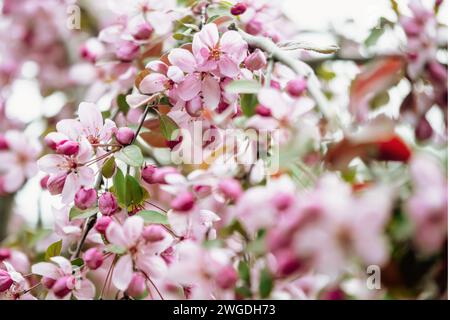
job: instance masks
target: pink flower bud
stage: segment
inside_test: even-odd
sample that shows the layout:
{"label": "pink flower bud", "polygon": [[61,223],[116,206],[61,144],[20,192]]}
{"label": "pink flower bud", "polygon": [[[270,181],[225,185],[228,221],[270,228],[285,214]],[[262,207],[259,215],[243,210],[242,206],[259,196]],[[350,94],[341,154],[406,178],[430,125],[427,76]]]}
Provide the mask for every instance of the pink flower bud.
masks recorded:
{"label": "pink flower bud", "polygon": [[266,66],[267,60],[265,55],[260,49],[256,49],[255,51],[246,58],[244,62],[247,69],[254,71],[260,70]]}
{"label": "pink flower bud", "polygon": [[284,276],[288,276],[297,271],[301,266],[300,260],[296,257],[292,251],[292,250],[287,249],[280,252],[276,254],[277,266],[278,266],[277,271],[280,275]]}
{"label": "pink flower bud", "polygon": [[54,284],[52,288],[53,293],[54,292],[55,296],[59,298],[63,298],[68,294],[74,289],[76,280],[75,277],[71,276],[65,276],[63,277],[58,279]]}
{"label": "pink flower bud", "polygon": [[9,148],[8,143],[6,139],[3,134],[0,134],[0,151],[5,150],[7,150]]}
{"label": "pink flower bud", "polygon": [[112,215],[117,212],[118,208],[118,203],[116,197],[110,192],[106,192],[99,197],[98,206],[99,204],[99,210],[103,215],[108,216]]}
{"label": "pink flower bud", "polygon": [[13,282],[13,281],[10,275],[6,270],[0,269],[0,292],[3,292],[7,290],[12,286]]}
{"label": "pink flower bud", "polygon": [[122,127],[118,129],[115,134],[117,142],[118,142],[123,145],[128,145],[132,143],[135,136],[135,132],[131,129],[127,127]]}
{"label": "pink flower bud", "polygon": [[48,181],[50,177],[50,175],[47,175],[40,180],[40,185],[43,190],[46,190],[47,188]]}
{"label": "pink flower bud", "polygon": [[48,277],[43,277],[41,280],[41,282],[45,288],[50,289],[53,287],[56,282],[56,280]]}
{"label": "pink flower bud", "polygon": [[296,79],[291,80],[287,83],[286,90],[289,95],[293,96],[294,97],[298,97],[305,93],[307,87],[307,83],[305,79],[303,78],[298,78]]}
{"label": "pink flower bud", "polygon": [[254,20],[249,21],[246,26],[245,28],[246,32],[252,35],[257,35],[261,33],[263,29],[263,25],[261,21],[256,20],[252,19]]}
{"label": "pink flower bud", "polygon": [[51,137],[47,135],[44,139],[44,141],[45,145],[49,147],[50,149],[55,150],[56,150],[57,144],[57,142],[51,138]]}
{"label": "pink flower bud", "polygon": [[447,68],[442,65],[441,63],[434,61],[427,64],[427,69],[429,73],[429,74],[434,81],[439,82],[446,83],[448,78],[448,72]]}
{"label": "pink flower bud", "polygon": [[92,38],[88,40],[81,46],[80,50],[80,54],[81,58],[92,63],[95,63],[100,56],[104,53],[104,46],[98,39]]}
{"label": "pink flower bud", "polygon": [[182,192],[181,194],[177,195],[175,199],[171,201],[171,207],[175,210],[181,212],[186,212],[192,209],[195,203],[195,200],[193,195],[189,192]]}
{"label": "pink flower bud", "polygon": [[230,10],[231,14],[237,16],[242,14],[246,12],[247,8],[247,5],[244,3],[236,3]]}
{"label": "pink flower bud", "polygon": [[10,258],[11,256],[11,250],[7,248],[0,248],[0,262]]}
{"label": "pink flower bud", "polygon": [[236,180],[231,178],[230,179],[226,179],[220,182],[218,186],[220,192],[228,199],[234,201],[238,200],[240,196],[241,196],[243,192],[241,184]]}
{"label": "pink flower bud", "polygon": [[263,105],[259,105],[261,104],[257,105],[255,109],[255,113],[263,117],[271,117],[272,115],[271,109]]}
{"label": "pink flower bud", "polygon": [[271,80],[270,83],[270,87],[278,90],[281,90],[281,86],[279,82],[275,80]]}
{"label": "pink flower bud", "polygon": [[98,218],[96,223],[95,226],[96,231],[100,233],[101,234],[105,235],[106,231],[107,228],[112,221],[112,218],[108,216],[101,216],[103,217]]}
{"label": "pink flower bud", "polygon": [[85,210],[92,207],[96,202],[97,198],[97,193],[95,189],[86,189],[83,187],[76,193],[75,197],[74,202],[75,200],[75,206],[81,210]]}
{"label": "pink flower bud", "polygon": [[238,275],[236,271],[231,265],[227,265],[227,266],[222,267],[219,271],[216,276],[216,282],[219,287],[225,290],[229,289],[234,287],[238,279]]}
{"label": "pink flower bud", "polygon": [[149,39],[153,32],[153,28],[148,23],[144,22],[142,22],[135,26],[131,32],[132,36],[137,40],[145,40]]}
{"label": "pink flower bud", "polygon": [[57,195],[61,194],[68,174],[64,173],[63,174],[57,175],[51,175],[48,180],[47,183],[47,188],[51,195]]}
{"label": "pink flower bud", "polygon": [[142,171],[141,176],[142,174],[142,178],[146,183],[150,184],[154,184],[156,183],[161,184],[166,184],[165,177],[168,174],[172,174],[177,173],[177,172],[176,168],[170,167],[168,167],[158,168],[152,165],[147,165]]}
{"label": "pink flower bud", "polygon": [[428,120],[427,120],[425,116],[423,116],[419,121],[416,126],[415,130],[415,134],[416,138],[420,141],[423,141],[428,139],[432,137],[434,131]]}
{"label": "pink flower bud", "polygon": [[56,152],[67,156],[71,156],[77,154],[79,150],[79,143],[73,141],[67,140],[62,140],[56,147]]}
{"label": "pink flower bud", "polygon": [[131,61],[137,57],[139,53],[139,46],[134,43],[130,41],[123,41],[121,43],[116,50],[116,54],[117,58],[123,61]]}
{"label": "pink flower bud", "polygon": [[156,242],[160,241],[164,239],[167,232],[166,231],[162,226],[158,225],[150,225],[143,230],[143,234],[142,234],[144,238],[145,239],[150,242]]}
{"label": "pink flower bud", "polygon": [[290,194],[286,193],[279,193],[275,195],[272,200],[274,205],[279,211],[283,211],[287,209],[292,205],[294,201],[294,197]]}
{"label": "pink flower bud", "polygon": [[127,289],[127,294],[132,297],[136,298],[142,296],[144,293],[146,289],[146,282],[145,284],[146,279],[145,278],[141,273],[135,272],[133,275],[132,279]]}
{"label": "pink flower bud", "polygon": [[102,253],[99,249],[95,248],[90,248],[83,254],[83,258],[86,264],[89,269],[94,270],[98,269],[103,263],[103,255]]}

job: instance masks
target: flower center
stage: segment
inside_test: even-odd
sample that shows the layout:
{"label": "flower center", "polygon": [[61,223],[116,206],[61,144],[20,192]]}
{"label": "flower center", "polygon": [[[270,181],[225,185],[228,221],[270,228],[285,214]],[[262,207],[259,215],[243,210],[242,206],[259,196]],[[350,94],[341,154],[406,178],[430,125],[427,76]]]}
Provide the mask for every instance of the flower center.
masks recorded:
{"label": "flower center", "polygon": [[213,48],[210,52],[210,58],[215,60],[217,61],[219,60],[222,53],[219,47],[217,47]]}

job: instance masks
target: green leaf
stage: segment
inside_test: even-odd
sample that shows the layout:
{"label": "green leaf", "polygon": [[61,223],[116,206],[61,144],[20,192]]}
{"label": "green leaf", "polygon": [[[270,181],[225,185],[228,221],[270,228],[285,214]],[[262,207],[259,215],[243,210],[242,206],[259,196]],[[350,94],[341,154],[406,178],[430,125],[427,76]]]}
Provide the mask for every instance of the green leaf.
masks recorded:
{"label": "green leaf", "polygon": [[126,96],[123,94],[119,94],[117,98],[117,103],[119,110],[125,114],[129,111],[130,107],[127,102],[126,100]]}
{"label": "green leaf", "polygon": [[159,115],[160,121],[160,128],[163,135],[167,140],[173,140],[177,137],[174,137],[173,133],[178,129],[178,126],[175,121],[168,116],[163,114]]}
{"label": "green leaf", "polygon": [[122,254],[126,252],[126,248],[121,247],[121,246],[110,244],[111,245],[107,245],[105,249],[108,253],[109,252],[116,254]]}
{"label": "green leaf", "polygon": [[127,198],[126,205],[128,206],[131,204],[140,204],[142,201],[144,197],[144,193],[143,189],[139,183],[133,176],[127,175],[126,178],[126,200]]}
{"label": "green leaf", "polygon": [[113,176],[116,169],[115,157],[111,157],[103,164],[102,171],[101,171],[103,176],[108,179],[112,177]]}
{"label": "green leaf", "polygon": [[247,263],[243,261],[240,261],[238,265],[238,272],[241,280],[242,279],[246,284],[250,284],[250,271],[249,267]]}
{"label": "green leaf", "polygon": [[259,92],[261,88],[261,84],[255,81],[251,80],[235,80],[228,84],[225,89],[228,93],[237,94],[246,93],[250,94],[254,94]]}
{"label": "green leaf", "polygon": [[129,145],[121,150],[116,154],[116,158],[131,166],[135,167],[139,167],[143,165],[144,159],[144,158],[140,149],[140,148],[135,145]]}
{"label": "green leaf", "polygon": [[162,224],[166,225],[170,224],[169,223],[167,216],[162,214],[159,212],[151,210],[143,210],[145,211],[140,211],[137,215],[143,218],[146,223]]}
{"label": "green leaf", "polygon": [[124,175],[120,169],[118,169],[113,179],[114,187],[114,191],[117,197],[118,201],[121,205],[126,205],[126,187]]}
{"label": "green leaf", "polygon": [[273,281],[271,273],[267,269],[263,269],[260,274],[259,292],[261,297],[261,298],[265,298],[269,297],[273,287]]}
{"label": "green leaf", "polygon": [[245,116],[250,117],[254,115],[255,114],[255,110],[258,103],[258,100],[256,95],[252,94],[242,94],[240,102],[242,111]]}
{"label": "green leaf", "polygon": [[235,290],[236,294],[245,298],[250,298],[252,295],[251,289],[246,286],[240,286],[242,287],[237,287]]}
{"label": "green leaf", "polygon": [[45,255],[45,260],[48,261],[53,257],[55,256],[59,256],[61,252],[62,248],[62,239],[51,244],[47,249]]}
{"label": "green leaf", "polygon": [[77,266],[80,267],[84,265],[84,260],[81,258],[77,258],[73,260],[72,259],[71,263],[73,266]]}
{"label": "green leaf", "polygon": [[88,218],[94,215],[99,212],[98,208],[97,207],[88,209],[86,210],[81,210],[75,207],[72,207],[69,214],[69,220],[84,219]]}

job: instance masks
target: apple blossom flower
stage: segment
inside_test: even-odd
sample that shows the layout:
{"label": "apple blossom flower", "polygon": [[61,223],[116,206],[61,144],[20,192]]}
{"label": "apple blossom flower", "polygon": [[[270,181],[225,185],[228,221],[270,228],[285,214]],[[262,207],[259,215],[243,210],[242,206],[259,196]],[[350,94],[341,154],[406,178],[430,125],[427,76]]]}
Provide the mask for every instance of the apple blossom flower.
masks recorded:
{"label": "apple blossom flower", "polygon": [[32,266],[32,273],[41,276],[46,279],[53,279],[55,281],[48,294],[47,299],[69,299],[72,294],[79,300],[90,300],[94,298],[95,292],[95,288],[92,282],[86,278],[82,273],[75,273],[70,261],[61,256],[56,256],[51,258],[50,257],[51,262],[40,262]]}
{"label": "apple blossom flower", "polygon": [[0,150],[0,174],[3,180],[2,187],[7,193],[12,193],[18,190],[24,183],[28,179],[33,177],[37,172],[36,160],[41,151],[41,147],[30,140],[22,133],[14,130],[10,131],[7,131],[4,137],[8,145],[8,150]]}
{"label": "apple blossom flower", "polygon": [[195,34],[192,45],[192,49],[200,71],[218,71],[222,75],[233,78],[239,74],[240,70],[239,66],[241,62],[243,62],[247,54],[247,45],[237,31],[227,31],[220,38],[216,24],[210,23],[203,27],[203,28],[200,32]]}
{"label": "apple blossom flower", "polygon": [[128,287],[133,278],[133,265],[139,270],[143,272],[149,277],[153,277],[158,278],[164,275],[167,269],[167,265],[159,254],[167,248],[171,243],[169,235],[163,240],[156,242],[148,243],[143,239],[142,234],[144,227],[144,222],[142,218],[138,216],[133,216],[126,219],[122,226],[114,221],[109,224],[106,231],[106,237],[111,243],[125,250],[125,254],[120,257],[115,266],[112,276],[112,283],[120,290],[125,291]]}

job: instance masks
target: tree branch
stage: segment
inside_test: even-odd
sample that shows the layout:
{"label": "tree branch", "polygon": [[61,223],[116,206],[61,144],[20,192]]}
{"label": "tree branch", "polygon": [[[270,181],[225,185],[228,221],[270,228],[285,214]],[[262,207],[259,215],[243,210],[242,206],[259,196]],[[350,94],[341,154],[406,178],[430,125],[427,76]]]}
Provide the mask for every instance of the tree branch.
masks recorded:
{"label": "tree branch", "polygon": [[258,48],[268,53],[274,60],[284,64],[300,75],[304,76],[307,80],[309,93],[316,103],[319,109],[328,121],[335,123],[337,119],[337,114],[330,106],[326,97],[322,92],[320,83],[310,66],[303,62],[294,58],[285,51],[276,45],[271,39],[264,37],[251,35],[242,30],[237,28],[234,24],[230,25],[230,29],[236,30],[240,33],[242,37],[251,47]]}

